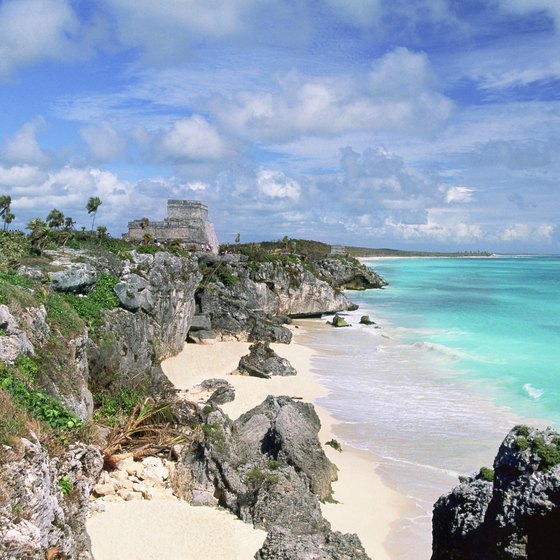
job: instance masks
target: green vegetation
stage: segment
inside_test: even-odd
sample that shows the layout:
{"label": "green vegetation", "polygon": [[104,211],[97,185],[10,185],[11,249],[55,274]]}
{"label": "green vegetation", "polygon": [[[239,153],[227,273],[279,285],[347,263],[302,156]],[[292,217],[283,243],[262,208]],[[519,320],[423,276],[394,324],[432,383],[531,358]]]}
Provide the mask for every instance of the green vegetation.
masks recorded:
{"label": "green vegetation", "polygon": [[326,445],[328,445],[334,449],[340,452],[342,452],[342,447],[340,443],[335,439],[334,438],[327,442],[326,441]]}
{"label": "green vegetation", "polygon": [[95,404],[96,408],[95,415],[95,420],[100,423],[112,427],[124,424],[135,408],[141,402],[143,395],[139,390],[135,390],[124,387],[123,387],[111,392],[102,390],[95,393]]}
{"label": "green vegetation", "polygon": [[77,313],[93,327],[99,326],[100,314],[101,310],[106,309],[112,309],[118,307],[119,301],[113,290],[114,286],[117,284],[118,280],[115,276],[108,274],[99,276],[94,289],[88,296],[84,296],[66,295],[67,302],[74,308]]}
{"label": "green vegetation", "polygon": [[491,468],[483,466],[476,477],[477,479],[489,482],[492,482],[494,479],[494,470]]}
{"label": "green vegetation", "polygon": [[72,413],[62,406],[58,399],[48,395],[42,390],[33,387],[31,383],[24,378],[26,374],[21,372],[18,367],[13,368],[3,365],[0,368],[0,388],[6,393],[10,395],[14,404],[24,410],[30,416],[48,424],[51,428],[63,431],[69,429],[75,428],[81,425],[81,421]]}
{"label": "green vegetation", "polygon": [[58,486],[60,490],[65,497],[67,497],[72,493],[73,487],[73,483],[67,475],[63,475],[58,481]]}
{"label": "green vegetation", "polygon": [[[86,324],[68,300],[68,297],[51,291],[44,300],[44,304],[47,311],[47,321],[51,328],[57,329],[61,335],[71,337],[83,333]],[[71,300],[74,296],[70,296]]]}
{"label": "green vegetation", "polygon": [[514,431],[515,430],[517,435],[520,436],[527,438],[529,436],[530,432],[530,428],[526,425],[518,425],[514,427]]}
{"label": "green vegetation", "polygon": [[202,427],[205,439],[216,447],[219,451],[224,452],[227,450],[226,438],[221,425],[218,423],[212,423],[210,424],[204,424]]}
{"label": "green vegetation", "polygon": [[278,482],[279,478],[277,475],[264,473],[264,471],[257,467],[255,467],[246,473],[247,481],[251,483],[260,484],[264,482],[267,482],[271,484],[274,484]]}
{"label": "green vegetation", "polygon": [[532,451],[535,452],[541,461],[541,468],[546,472],[556,465],[560,464],[560,436],[555,436],[550,444],[546,444],[543,438],[539,436],[532,439],[530,443]]}

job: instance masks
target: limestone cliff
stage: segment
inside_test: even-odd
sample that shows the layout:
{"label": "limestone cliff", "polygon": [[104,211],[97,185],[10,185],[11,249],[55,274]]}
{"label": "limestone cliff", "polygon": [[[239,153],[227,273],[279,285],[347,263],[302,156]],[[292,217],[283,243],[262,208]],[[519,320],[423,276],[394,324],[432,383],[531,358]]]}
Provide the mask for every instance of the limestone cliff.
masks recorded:
{"label": "limestone cliff", "polygon": [[[357,308],[345,296],[305,267],[303,263],[297,258],[263,262],[250,261],[244,255],[225,255],[220,257],[208,256],[201,256],[201,262],[205,276],[196,297],[199,312],[210,317],[213,330],[223,338],[234,338],[244,340],[256,340],[260,337],[251,334],[255,325],[261,321],[270,321],[277,317],[312,317]],[[277,337],[282,335],[278,334],[269,338],[269,340],[281,341]]]}
{"label": "limestone cliff", "polygon": [[90,543],[85,527],[90,492],[101,470],[102,462],[100,451],[90,446],[73,445],[60,457],[53,457],[38,443],[23,438],[17,447],[0,451],[1,468],[0,473],[0,558],[19,560],[43,560],[47,558],[68,558],[82,560],[91,560]]}

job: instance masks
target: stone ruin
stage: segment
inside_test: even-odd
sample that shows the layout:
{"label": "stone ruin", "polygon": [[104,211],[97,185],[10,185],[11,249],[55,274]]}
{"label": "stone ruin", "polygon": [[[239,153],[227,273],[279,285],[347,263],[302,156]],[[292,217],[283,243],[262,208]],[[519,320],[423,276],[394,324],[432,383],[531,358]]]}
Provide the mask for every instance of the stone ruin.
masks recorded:
{"label": "stone ruin", "polygon": [[152,221],[146,218],[138,219],[128,223],[128,232],[124,237],[129,240],[144,240],[148,234],[153,241],[178,241],[187,248],[192,250],[218,253],[219,243],[213,225],[208,219],[208,206],[200,201],[186,200],[167,200],[167,217],[162,221]]}

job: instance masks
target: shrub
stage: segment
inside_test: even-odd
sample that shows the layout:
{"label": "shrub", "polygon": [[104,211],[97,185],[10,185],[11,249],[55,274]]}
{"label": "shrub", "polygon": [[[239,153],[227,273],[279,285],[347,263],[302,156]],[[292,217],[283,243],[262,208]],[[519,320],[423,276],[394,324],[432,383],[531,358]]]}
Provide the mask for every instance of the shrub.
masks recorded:
{"label": "shrub", "polygon": [[31,416],[46,423],[53,429],[64,430],[75,428],[81,425],[81,420],[68,410],[55,398],[48,395],[41,390],[32,388],[25,382],[17,377],[14,371],[6,367],[0,368],[0,388],[10,395],[14,404],[25,411]]}
{"label": "shrub", "polygon": [[63,495],[66,497],[70,495],[73,489],[73,483],[69,478],[67,475],[63,475],[58,481],[58,486]]}
{"label": "shrub", "polygon": [[340,443],[335,439],[334,438],[327,442],[326,441],[326,445],[328,445],[334,449],[340,452],[342,451],[342,447]]}
{"label": "shrub", "polygon": [[476,478],[483,481],[492,482],[494,479],[494,471],[492,468],[486,467],[482,466],[484,467],[481,467],[479,472]]}
{"label": "shrub", "polygon": [[111,426],[121,425],[130,415],[136,406],[140,403],[142,396],[139,391],[122,387],[113,392],[103,390],[95,393],[94,397],[96,406],[98,407],[95,413],[95,419],[99,422]]}

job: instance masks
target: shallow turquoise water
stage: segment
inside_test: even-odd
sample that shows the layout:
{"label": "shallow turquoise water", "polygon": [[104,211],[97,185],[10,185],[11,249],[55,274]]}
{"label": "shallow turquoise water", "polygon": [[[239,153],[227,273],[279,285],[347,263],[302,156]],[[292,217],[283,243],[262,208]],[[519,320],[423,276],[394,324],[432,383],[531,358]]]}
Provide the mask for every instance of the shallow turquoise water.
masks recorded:
{"label": "shallow turquoise water", "polygon": [[401,332],[402,340],[422,348],[447,355],[451,360],[448,367],[464,378],[480,381],[479,388],[490,394],[497,404],[509,406],[517,414],[544,419],[558,425],[560,420],[560,260],[558,256],[500,257],[485,259],[400,259],[369,261],[378,272],[387,278],[392,286],[384,291],[368,291],[353,298],[365,309],[371,307],[372,313],[406,329]]}
{"label": "shallow turquoise water", "polygon": [[[457,485],[459,474],[475,474],[482,465],[491,466],[499,445],[509,430],[518,423],[560,424],[560,257],[500,257],[483,259],[381,259],[366,261],[391,283],[387,288],[347,294],[361,309],[344,314],[351,327],[346,329],[323,327],[310,335],[310,345],[321,351],[312,361],[316,374],[331,393],[318,401],[339,421],[334,433],[344,442],[371,451],[379,458],[377,468],[387,481],[416,504],[389,538],[397,560],[421,560],[430,558],[432,506],[437,498]],[[358,324],[362,314],[369,314],[379,328]]]}

